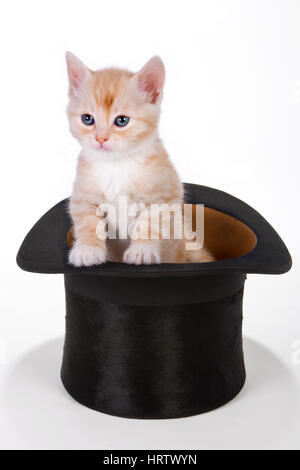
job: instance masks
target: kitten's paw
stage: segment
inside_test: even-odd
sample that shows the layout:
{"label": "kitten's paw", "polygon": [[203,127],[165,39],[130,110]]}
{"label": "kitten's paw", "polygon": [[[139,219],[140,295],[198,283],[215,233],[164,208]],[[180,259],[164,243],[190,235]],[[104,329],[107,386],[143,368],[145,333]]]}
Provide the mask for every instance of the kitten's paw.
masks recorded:
{"label": "kitten's paw", "polygon": [[128,247],[124,254],[123,259],[124,263],[133,264],[139,265],[144,264],[156,264],[160,263],[160,254],[159,249],[157,246],[150,243],[135,243]]}
{"label": "kitten's paw", "polygon": [[97,265],[105,263],[106,259],[106,250],[100,247],[96,246],[92,246],[81,244],[74,246],[71,250],[69,254],[69,263],[77,267]]}

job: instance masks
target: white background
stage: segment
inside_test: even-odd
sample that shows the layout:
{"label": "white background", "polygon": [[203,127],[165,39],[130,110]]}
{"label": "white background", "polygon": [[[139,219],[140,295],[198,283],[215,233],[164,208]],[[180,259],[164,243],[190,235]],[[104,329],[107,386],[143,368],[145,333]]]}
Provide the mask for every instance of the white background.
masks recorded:
{"label": "white background", "polygon": [[[0,447],[6,449],[72,448],[117,449],[255,449],[300,449],[300,352],[299,242],[300,73],[300,2],[296,0],[189,0],[65,1],[16,1],[2,2],[0,14],[1,114],[1,283],[0,372],[1,389],[0,414]],[[20,243],[35,221],[55,203],[70,194],[78,148],[68,131],[65,109],[67,102],[67,84],[64,55],[70,49],[92,69],[117,64],[137,71],[153,54],[160,54],[166,64],[167,76],[161,126],[162,137],[183,180],[215,187],[229,192],[255,207],[278,231],[292,253],[294,266],[291,272],[283,276],[250,275],[246,284],[244,312],[244,327],[248,382],[242,393],[230,404],[209,414],[185,419],[158,421],[120,419],[92,411],[74,402],[63,389],[58,379],[64,330],[64,293],[62,276],[24,273],[16,267],[15,258]]]}

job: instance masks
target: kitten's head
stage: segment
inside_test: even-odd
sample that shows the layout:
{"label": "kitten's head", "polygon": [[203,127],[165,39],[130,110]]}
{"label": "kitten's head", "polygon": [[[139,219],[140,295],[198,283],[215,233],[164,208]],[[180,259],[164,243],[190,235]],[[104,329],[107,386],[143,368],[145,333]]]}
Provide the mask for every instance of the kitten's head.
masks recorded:
{"label": "kitten's head", "polygon": [[160,105],[165,77],[164,66],[159,57],[154,57],[138,72],[134,74],[126,70],[112,68],[95,71],[91,71],[78,59],[70,52],[66,55],[69,80],[69,99],[68,114],[71,132],[81,145],[85,154],[92,154],[94,158],[98,156],[105,156],[105,158],[121,158],[126,155],[134,154],[136,150],[156,137],[160,110]]}

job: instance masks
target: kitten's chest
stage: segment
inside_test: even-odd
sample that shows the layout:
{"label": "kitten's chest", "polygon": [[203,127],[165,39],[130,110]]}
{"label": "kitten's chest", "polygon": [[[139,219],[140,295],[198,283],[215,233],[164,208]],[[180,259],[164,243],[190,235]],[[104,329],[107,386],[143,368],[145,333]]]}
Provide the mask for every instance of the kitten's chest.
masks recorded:
{"label": "kitten's chest", "polygon": [[132,207],[143,200],[144,196],[137,191],[138,184],[143,176],[140,167],[134,162],[113,162],[112,164],[104,165],[98,168],[95,174],[95,182],[99,191],[99,199],[100,207],[104,202],[104,212],[112,230],[127,232],[129,222],[137,217],[138,213],[131,215]]}
{"label": "kitten's chest", "polygon": [[141,167],[134,162],[126,162],[118,161],[116,162],[109,162],[98,167],[97,168],[94,175],[94,183],[102,196],[108,202],[114,204],[118,202],[120,196],[125,196],[131,199],[134,193],[138,199],[138,195],[136,192],[137,184],[142,176]]}

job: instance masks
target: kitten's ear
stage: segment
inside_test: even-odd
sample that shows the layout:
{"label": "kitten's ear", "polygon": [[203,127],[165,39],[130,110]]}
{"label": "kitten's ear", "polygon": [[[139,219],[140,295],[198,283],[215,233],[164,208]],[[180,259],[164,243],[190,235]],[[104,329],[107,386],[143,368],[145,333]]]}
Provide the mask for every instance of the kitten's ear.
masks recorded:
{"label": "kitten's ear", "polygon": [[147,100],[154,104],[158,99],[162,93],[165,79],[165,70],[164,65],[162,61],[159,56],[153,56],[146,64],[135,76],[136,77],[139,90],[143,93]]}
{"label": "kitten's ear", "polygon": [[91,72],[75,55],[70,52],[66,52],[66,57],[67,67],[69,79],[70,88],[70,92],[76,91],[88,77]]}

